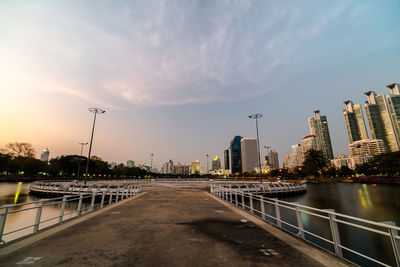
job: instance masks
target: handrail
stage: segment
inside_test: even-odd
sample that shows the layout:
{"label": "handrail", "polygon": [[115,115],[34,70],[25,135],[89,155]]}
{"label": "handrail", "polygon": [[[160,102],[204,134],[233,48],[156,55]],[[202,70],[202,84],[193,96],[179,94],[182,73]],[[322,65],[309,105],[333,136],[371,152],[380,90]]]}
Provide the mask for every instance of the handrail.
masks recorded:
{"label": "handrail", "polygon": [[[61,191],[54,191],[57,192],[64,192],[69,193],[59,197],[48,199],[42,199],[37,201],[15,204],[9,204],[0,206],[0,245],[4,245],[11,241],[37,232],[71,219],[76,218],[88,213],[127,198],[133,197],[141,192],[141,185],[129,185],[119,189],[109,188],[105,190],[94,190],[90,192],[79,192],[79,194],[71,194],[71,192]],[[33,210],[37,209],[36,212],[34,224],[21,226],[20,228],[12,229],[12,226],[7,224],[7,216],[11,214],[20,213]],[[59,209],[59,213],[57,216],[44,219],[46,212],[45,206],[57,205]],[[77,210],[70,212],[65,212],[66,203],[74,202],[78,201]],[[24,233],[17,237],[4,240],[4,237],[25,230],[31,228],[31,232]],[[91,199],[90,206],[83,208],[82,203],[84,199]],[[42,224],[56,220],[58,221],[49,225],[44,225]],[[57,186],[51,186],[47,189],[53,189]],[[98,202],[96,205],[96,198]],[[70,217],[66,219],[67,215]]]}
{"label": "handrail", "polygon": [[[305,234],[315,237],[328,243],[333,245],[334,250],[327,250],[341,258],[351,261],[343,256],[342,249],[353,254],[361,257],[365,259],[383,266],[390,266],[387,264],[362,253],[354,248],[347,247],[341,244],[338,225],[345,225],[378,234],[385,238],[390,238],[393,252],[393,256],[397,266],[400,266],[400,237],[398,233],[400,227],[396,226],[393,222],[385,223],[381,223],[343,214],[330,210],[320,209],[296,203],[265,197],[261,195],[254,195],[244,190],[233,189],[231,185],[222,184],[224,185],[210,185],[210,192],[217,197],[243,209],[247,212],[264,220],[275,225],[279,228],[315,245],[320,246],[307,239]],[[304,229],[302,213],[315,217],[323,219],[329,222],[331,240],[311,232]],[[280,214],[281,209],[295,211],[297,222],[297,226],[289,222],[283,220]],[[271,205],[275,210],[275,215],[265,213],[265,205]],[[293,233],[283,228],[283,225],[288,225],[292,228],[297,230],[297,233]],[[255,209],[254,204],[255,200],[260,202],[261,210]],[[266,220],[266,216],[271,219],[268,221]],[[245,199],[247,199],[249,204],[247,205]]]}

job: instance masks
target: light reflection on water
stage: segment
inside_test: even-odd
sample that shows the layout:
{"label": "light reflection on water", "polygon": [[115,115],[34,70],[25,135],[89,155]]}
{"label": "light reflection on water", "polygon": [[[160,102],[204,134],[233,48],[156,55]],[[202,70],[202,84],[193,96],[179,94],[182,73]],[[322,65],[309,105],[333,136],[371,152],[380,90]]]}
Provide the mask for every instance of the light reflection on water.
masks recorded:
{"label": "light reflection on water", "polygon": [[[37,209],[33,209],[9,214],[7,216],[4,232],[5,233],[28,226],[33,225],[35,221],[36,213]],[[44,206],[42,211],[41,222],[51,218],[56,218],[52,220],[41,224],[39,230],[58,222],[58,217],[60,214],[60,209],[61,203],[45,206]],[[14,204],[14,199],[18,184],[16,183],[0,183],[0,206],[10,204]],[[24,203],[28,203],[41,199],[35,196],[29,195],[29,183],[23,183],[18,200],[17,204]],[[76,211],[77,209],[77,201],[67,202],[65,206],[64,219],[68,219],[77,215]],[[33,232],[33,227],[31,227],[5,236],[2,238],[7,242]],[[31,204],[29,205],[24,205],[8,209],[8,212],[28,208],[35,206]],[[85,208],[90,204],[84,202],[82,206]]]}

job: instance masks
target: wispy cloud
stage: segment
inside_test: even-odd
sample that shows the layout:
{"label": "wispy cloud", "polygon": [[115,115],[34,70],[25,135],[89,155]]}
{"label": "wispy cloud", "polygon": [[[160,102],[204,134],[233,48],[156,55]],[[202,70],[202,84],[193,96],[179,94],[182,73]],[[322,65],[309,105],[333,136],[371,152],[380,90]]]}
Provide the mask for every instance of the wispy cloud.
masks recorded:
{"label": "wispy cloud", "polygon": [[[257,96],[278,88],[285,82],[293,70],[304,64],[306,57],[312,57],[312,52],[304,48],[308,43],[317,40],[319,34],[349,8],[349,1],[320,2],[316,1],[281,1],[277,2],[263,1],[156,1],[114,2],[95,3],[89,1],[79,4],[66,2],[43,1],[41,5],[24,3],[24,9],[16,4],[9,7],[3,6],[0,16],[8,12],[12,13],[0,20],[0,32],[5,40],[0,46],[0,53],[7,56],[7,60],[0,63],[4,67],[18,56],[17,70],[30,77],[30,88],[50,88],[55,91],[72,94],[85,99],[117,106],[140,105],[170,105],[238,100]],[[14,25],[6,29],[5,22]]]}

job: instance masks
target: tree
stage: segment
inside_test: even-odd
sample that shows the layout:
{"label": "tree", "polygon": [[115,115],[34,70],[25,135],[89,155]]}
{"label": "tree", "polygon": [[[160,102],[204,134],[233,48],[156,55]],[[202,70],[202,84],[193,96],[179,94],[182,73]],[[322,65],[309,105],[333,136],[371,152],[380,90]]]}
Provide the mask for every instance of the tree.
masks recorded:
{"label": "tree", "polygon": [[9,155],[13,158],[20,157],[25,157],[34,158],[36,153],[34,149],[30,143],[19,142],[15,142],[13,143],[8,143],[3,150],[3,151]]}
{"label": "tree", "polygon": [[303,169],[304,173],[308,175],[312,175],[314,178],[318,176],[322,173],[324,167],[328,166],[327,165],[323,155],[322,151],[313,149],[311,149],[307,151],[305,155],[305,159],[303,165]]}
{"label": "tree", "polygon": [[8,171],[8,166],[11,159],[11,156],[7,154],[4,154],[0,153],[0,173],[6,171]]}

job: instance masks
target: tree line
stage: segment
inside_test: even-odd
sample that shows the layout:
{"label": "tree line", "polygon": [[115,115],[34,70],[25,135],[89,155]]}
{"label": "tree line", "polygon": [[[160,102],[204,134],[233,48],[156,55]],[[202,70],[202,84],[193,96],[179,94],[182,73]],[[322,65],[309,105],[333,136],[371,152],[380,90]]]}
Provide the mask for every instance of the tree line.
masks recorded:
{"label": "tree line", "polygon": [[[87,157],[76,155],[65,155],[50,159],[48,163],[35,158],[36,153],[31,144],[27,143],[8,143],[4,148],[0,150],[0,172],[3,176],[30,177],[35,178],[39,177],[60,178],[76,178],[78,174],[78,166],[80,166],[80,177],[83,178],[86,170]],[[120,164],[111,169],[109,167],[109,163],[96,156],[92,156],[89,161],[88,178],[96,179],[111,178],[143,178],[148,174],[147,170],[136,167],[131,168],[127,167],[123,164]]]}

